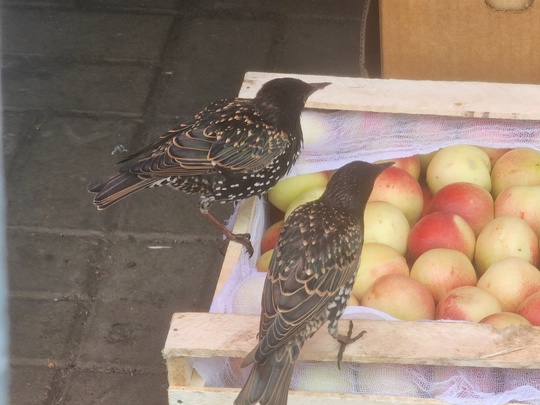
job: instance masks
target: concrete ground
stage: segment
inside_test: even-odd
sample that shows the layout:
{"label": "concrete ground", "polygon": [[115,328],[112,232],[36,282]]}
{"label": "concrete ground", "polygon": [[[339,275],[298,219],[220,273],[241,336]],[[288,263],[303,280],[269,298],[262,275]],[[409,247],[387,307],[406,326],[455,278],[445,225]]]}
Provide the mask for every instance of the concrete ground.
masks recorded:
{"label": "concrete ground", "polygon": [[[221,236],[198,214],[195,197],[165,189],[149,190],[134,196],[104,212],[97,212],[85,187],[95,177],[112,174],[124,148],[134,152],[214,99],[236,96],[246,71],[261,71],[351,76],[359,76],[359,37],[361,2],[357,0],[248,1],[102,0],[3,0],[0,4],[3,56],[4,149],[7,181],[11,359],[11,403],[16,405],[91,404],[166,404],[167,375],[161,353],[173,312],[208,310],[222,260],[217,246]],[[214,206],[219,218],[227,219],[233,209],[229,206]],[[367,65],[377,74],[377,57],[370,58]]]}

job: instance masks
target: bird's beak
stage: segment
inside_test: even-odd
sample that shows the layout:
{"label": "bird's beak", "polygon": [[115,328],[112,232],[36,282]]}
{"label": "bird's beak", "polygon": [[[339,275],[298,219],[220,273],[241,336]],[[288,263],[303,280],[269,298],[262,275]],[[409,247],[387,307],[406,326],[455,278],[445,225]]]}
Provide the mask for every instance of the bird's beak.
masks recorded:
{"label": "bird's beak", "polygon": [[328,82],[324,82],[322,83],[310,83],[312,90],[310,93],[310,95],[317,91],[326,87],[332,83]]}

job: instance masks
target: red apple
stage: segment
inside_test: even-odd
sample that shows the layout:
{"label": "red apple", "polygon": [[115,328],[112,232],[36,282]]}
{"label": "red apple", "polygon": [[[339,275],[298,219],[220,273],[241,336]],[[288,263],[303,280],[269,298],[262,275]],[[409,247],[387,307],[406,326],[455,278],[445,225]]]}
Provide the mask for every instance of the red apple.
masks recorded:
{"label": "red apple", "polygon": [[518,325],[531,326],[531,323],[525,318],[520,315],[510,312],[498,312],[500,313],[495,313],[488,316],[479,321],[479,323],[488,324],[497,329],[502,329],[508,326],[513,325]]}
{"label": "red apple", "polygon": [[277,242],[279,235],[284,224],[284,220],[280,220],[269,227],[267,229],[264,233],[261,238],[261,254],[262,254],[274,248]]}
{"label": "red apple", "polygon": [[443,187],[449,184],[459,182],[468,182],[476,184],[486,189],[488,192],[491,191],[491,179],[490,177],[491,165],[488,155],[478,147],[467,145],[453,145],[441,149],[434,155],[427,169],[426,177],[426,181],[433,194]]}
{"label": "red apple", "polygon": [[410,321],[422,319],[433,319],[435,309],[435,305],[431,293],[421,284],[415,280],[403,274],[388,274],[377,279],[368,289],[361,300],[361,305],[383,311],[396,318]]}
{"label": "red apple", "polygon": [[508,187],[515,185],[540,185],[540,151],[532,148],[517,148],[509,151],[499,158],[495,164],[491,172],[492,186],[492,195],[496,198],[501,191]]}
{"label": "red apple", "polygon": [[446,294],[442,298],[437,305],[435,315],[435,319],[441,319],[462,320],[466,321],[477,322],[489,315],[502,311],[502,307],[496,298],[487,292],[475,286],[463,286],[450,291]]}
{"label": "red apple", "polygon": [[353,288],[352,295],[361,300],[367,290],[375,280],[386,274],[400,274],[409,275],[409,268],[405,258],[397,251],[393,248],[387,245],[379,243],[364,243],[362,251],[360,261],[355,282]]}
{"label": "red apple", "polygon": [[444,212],[434,212],[420,219],[410,230],[408,241],[408,250],[410,259],[414,261],[423,253],[431,249],[440,248],[454,249],[459,251],[466,255],[471,261],[473,257],[475,246],[475,236],[473,231],[464,219],[455,214]]}
{"label": "red apple", "polygon": [[456,214],[463,218],[470,226],[477,237],[484,226],[494,218],[494,203],[491,194],[483,188],[475,184],[466,182],[458,182],[447,185],[442,188],[434,195],[428,208],[427,213],[438,212],[436,211],[448,212]]}
{"label": "red apple", "polygon": [[524,219],[530,226],[539,238],[540,236],[540,185],[533,185],[529,186],[515,185],[506,188],[500,192],[495,201],[494,207],[495,217],[504,216],[515,216]]}
{"label": "red apple", "polygon": [[368,202],[364,212],[364,243],[376,242],[391,246],[401,254],[404,255],[407,249],[407,240],[410,229],[409,223],[403,213],[397,207],[390,203],[377,201],[378,202]]}
{"label": "red apple", "polygon": [[375,163],[381,163],[386,162],[393,161],[394,163],[393,167],[399,168],[407,172],[414,178],[418,181],[420,174],[421,170],[421,166],[420,159],[418,155],[411,156],[402,158],[396,158],[381,160]]}
{"label": "red apple", "polygon": [[416,280],[422,284],[429,290],[433,297],[436,304],[449,291],[462,286],[472,286],[476,285],[477,279],[474,267],[469,259],[462,253],[456,250],[451,249],[435,248],[427,251],[420,255],[411,268],[410,277]]}
{"label": "red apple", "polygon": [[522,218],[507,216],[495,218],[486,225],[477,238],[474,262],[475,262],[477,272],[480,276],[485,272],[490,265],[508,257],[519,257],[529,262],[535,266],[538,265],[540,258],[540,250],[538,237],[528,224]]}
{"label": "red apple", "polygon": [[528,297],[527,299],[520,304],[516,311],[517,314],[522,316],[528,320],[532,325],[536,326],[540,326],[540,292],[536,292]]}
{"label": "red apple", "polygon": [[385,201],[390,203],[399,208],[403,213],[411,226],[416,222],[422,213],[423,203],[423,197],[421,188],[417,180],[407,172],[397,167],[392,166],[385,169],[378,177],[375,182],[369,201]]}
{"label": "red apple", "polygon": [[488,267],[488,268],[478,281],[476,286],[488,292],[498,299],[503,311],[511,312],[515,312],[518,306],[527,298],[534,293],[540,290],[540,271],[526,260],[516,257],[510,257],[494,263]]}

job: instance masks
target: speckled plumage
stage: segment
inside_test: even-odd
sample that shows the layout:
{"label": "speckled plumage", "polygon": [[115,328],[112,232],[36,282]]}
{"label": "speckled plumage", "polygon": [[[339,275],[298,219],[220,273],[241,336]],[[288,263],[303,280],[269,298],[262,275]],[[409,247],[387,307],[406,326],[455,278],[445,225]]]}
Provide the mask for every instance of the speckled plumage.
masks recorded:
{"label": "speckled plumage", "polygon": [[255,362],[247,382],[236,401],[236,405],[264,404],[285,405],[294,364],[305,341],[311,337],[324,323],[328,321],[328,331],[335,339],[339,337],[337,323],[346,307],[356,275],[363,243],[363,212],[377,175],[390,164],[375,165],[363,162],[352,162],[339,169],[331,179],[323,196],[319,199],[301,206],[291,213],[285,222],[272,257],[263,291],[261,316],[258,346],[243,360],[243,367]]}
{"label": "speckled plumage", "polygon": [[[242,200],[252,196],[264,194],[282,177],[288,172],[297,159],[301,149],[303,139],[299,116],[309,95],[330,83],[309,84],[297,79],[281,78],[272,80],[264,84],[253,100],[244,99],[224,100],[213,102],[195,116],[192,121],[169,131],[152,144],[125,159],[120,164],[142,155],[140,160],[122,166],[116,175],[106,180],[89,185],[89,191],[96,193],[94,203],[99,210],[104,209],[137,191],[147,188],[166,186],[189,193],[200,195],[199,208],[217,227],[229,237],[237,236],[225,230],[207,210],[216,201],[225,202]],[[251,244],[240,236],[236,239],[252,251]]]}

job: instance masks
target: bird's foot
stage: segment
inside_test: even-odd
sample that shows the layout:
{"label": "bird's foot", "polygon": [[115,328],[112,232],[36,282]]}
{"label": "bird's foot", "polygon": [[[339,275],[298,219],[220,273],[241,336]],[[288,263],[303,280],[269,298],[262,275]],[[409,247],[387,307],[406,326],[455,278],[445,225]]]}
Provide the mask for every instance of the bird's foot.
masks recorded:
{"label": "bird's foot", "polygon": [[354,325],[351,320],[349,324],[349,329],[347,335],[338,334],[336,339],[340,344],[340,348],[338,352],[337,359],[338,369],[341,370],[340,366],[341,362],[346,346],[357,341],[359,339],[367,332],[363,331],[354,337],[352,335]]}
{"label": "bird's foot", "polygon": [[254,250],[251,243],[250,238],[250,233],[240,234],[235,234],[231,233],[231,234],[226,236],[225,240],[221,243],[219,248],[221,253],[224,255],[229,241],[231,241],[242,244],[245,248],[250,257],[252,257]]}

